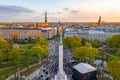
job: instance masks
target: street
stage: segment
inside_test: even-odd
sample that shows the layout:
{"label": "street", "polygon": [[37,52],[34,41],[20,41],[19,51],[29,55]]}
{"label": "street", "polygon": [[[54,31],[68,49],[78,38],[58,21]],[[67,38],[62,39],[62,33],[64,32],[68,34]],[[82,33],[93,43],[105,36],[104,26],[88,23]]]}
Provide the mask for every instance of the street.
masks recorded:
{"label": "street", "polygon": [[[33,80],[54,80],[55,75],[57,74],[58,68],[58,64],[59,60],[58,62],[59,56],[58,57],[59,47],[59,37],[57,37],[50,42],[52,43],[49,43],[49,50],[50,54],[48,56],[44,61],[42,66],[39,70],[38,68],[36,75]],[[64,58],[64,65],[63,63],[64,67],[64,70],[68,78],[68,80],[71,80],[72,78],[72,71],[70,67],[71,67],[70,60],[71,62],[71,55],[69,50],[65,48],[63,50],[64,54],[63,52]]]}

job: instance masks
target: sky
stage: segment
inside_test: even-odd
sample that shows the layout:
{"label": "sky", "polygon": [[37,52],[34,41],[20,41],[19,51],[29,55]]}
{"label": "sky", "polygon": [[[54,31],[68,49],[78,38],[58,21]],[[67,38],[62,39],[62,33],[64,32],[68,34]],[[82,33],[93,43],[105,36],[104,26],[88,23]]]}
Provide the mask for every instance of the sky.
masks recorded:
{"label": "sky", "polygon": [[0,0],[0,22],[33,22],[44,21],[44,14],[46,10],[48,14],[48,21],[51,22],[59,22],[57,21],[66,22],[96,22],[98,21],[98,17],[100,16],[102,17],[102,21],[107,22],[120,22],[120,0]]}

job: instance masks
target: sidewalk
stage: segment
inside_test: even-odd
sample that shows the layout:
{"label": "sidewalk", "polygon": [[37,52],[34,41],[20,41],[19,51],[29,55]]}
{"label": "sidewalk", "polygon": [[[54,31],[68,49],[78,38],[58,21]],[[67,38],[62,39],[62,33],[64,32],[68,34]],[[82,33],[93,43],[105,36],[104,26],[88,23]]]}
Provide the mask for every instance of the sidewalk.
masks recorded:
{"label": "sidewalk", "polygon": [[[7,78],[4,80],[12,80],[10,79],[15,77],[15,75],[13,74],[11,75]],[[29,66],[29,68],[30,68],[37,65],[37,62],[36,64]],[[22,72],[28,69],[26,68],[25,68],[21,70]],[[27,77],[26,76],[22,76],[22,78],[27,79]]]}
{"label": "sidewalk", "polygon": [[1,68],[0,70],[4,70],[16,67],[14,66],[9,66],[11,67]]}
{"label": "sidewalk", "polygon": [[41,68],[41,67],[29,75],[26,79],[26,80],[30,79],[28,80],[33,80],[36,76],[37,78],[38,73]]}
{"label": "sidewalk", "polygon": [[[1,68],[0,70],[4,70],[12,68],[16,67],[15,66],[11,66],[9,67]],[[23,65],[24,64],[20,64],[19,66]]]}

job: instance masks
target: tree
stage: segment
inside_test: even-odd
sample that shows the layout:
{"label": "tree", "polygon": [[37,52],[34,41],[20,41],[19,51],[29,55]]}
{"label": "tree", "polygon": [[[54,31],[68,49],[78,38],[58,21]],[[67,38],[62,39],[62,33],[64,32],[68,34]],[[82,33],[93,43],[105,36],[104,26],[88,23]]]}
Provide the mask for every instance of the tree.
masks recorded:
{"label": "tree", "polygon": [[98,48],[102,46],[102,43],[98,40],[93,40],[95,41],[91,41],[93,42],[91,43],[93,47]]}
{"label": "tree", "polygon": [[1,68],[1,63],[2,63],[4,58],[3,57],[3,53],[1,49],[0,50],[0,66]]}
{"label": "tree", "polygon": [[109,37],[107,39],[107,46],[112,48],[117,47],[115,48],[120,48],[120,34],[116,35],[113,35],[115,36]]}
{"label": "tree", "polygon": [[[19,70],[18,69],[18,67],[20,63],[21,53],[19,49],[18,48],[14,48],[10,50],[9,54],[8,58],[9,56],[9,60],[11,63],[12,64],[15,66],[15,71]],[[16,77],[16,74],[15,75]]]}
{"label": "tree", "polygon": [[93,46],[89,43],[87,41],[85,44],[85,47],[89,48]]}
{"label": "tree", "polygon": [[36,38],[37,44],[38,44],[42,46],[43,45],[48,45],[48,43],[47,39],[43,38],[39,36]]}
{"label": "tree", "polygon": [[11,47],[11,43],[10,45],[9,42],[3,38],[0,37],[0,49],[2,50],[4,54],[3,55],[5,60],[8,60],[8,53]]}
{"label": "tree", "polygon": [[111,76],[112,75],[114,78],[114,80],[120,80],[120,75],[119,77],[120,73],[120,61],[118,60],[111,60],[113,61],[109,61],[107,64],[107,68]]}
{"label": "tree", "polygon": [[45,53],[44,47],[43,49],[40,45],[36,44],[38,45],[33,46],[31,49],[32,54],[37,58],[38,58],[38,64],[46,55],[46,51]]}
{"label": "tree", "polygon": [[27,41],[28,41],[29,44],[30,42],[31,44],[32,40],[31,36],[29,36]]}
{"label": "tree", "polygon": [[66,47],[72,50],[73,50],[78,47],[82,46],[81,41],[81,40],[80,36],[75,36],[71,37],[68,37],[64,38],[63,43]]}
{"label": "tree", "polygon": [[116,56],[112,56],[108,58],[108,62],[111,61],[115,60],[119,60],[120,59]]}
{"label": "tree", "polygon": [[120,50],[119,48],[116,54],[120,59]]}
{"label": "tree", "polygon": [[43,47],[46,54],[48,53],[48,46],[44,45],[43,44],[42,49]]}
{"label": "tree", "polygon": [[73,40],[72,37],[66,37],[65,39],[64,37],[63,43],[67,48],[72,49],[72,44]]}
{"label": "tree", "polygon": [[7,40],[5,40],[5,39],[0,37],[0,48],[4,49],[10,46]]}
{"label": "tree", "polygon": [[15,34],[11,34],[11,38],[15,44],[17,42],[19,38],[19,34],[17,33],[13,33]]}
{"label": "tree", "polygon": [[28,68],[30,64],[30,62],[32,58],[32,51],[31,53],[30,49],[26,49],[23,54],[25,60],[24,60],[26,64],[27,70],[27,75],[28,73]]}
{"label": "tree", "polygon": [[93,61],[94,60],[96,55],[98,52],[98,50],[96,48],[85,46],[77,48],[76,48],[73,53],[74,58],[81,60],[89,60],[89,62]]}
{"label": "tree", "polygon": [[87,51],[86,52],[87,47],[78,47],[80,48],[76,48],[73,53],[73,57],[77,59],[82,60],[86,57]]}
{"label": "tree", "polygon": [[82,38],[81,43],[83,47],[86,43],[87,41],[88,43],[88,40],[84,38]]}
{"label": "tree", "polygon": [[72,46],[71,46],[73,50],[78,47],[81,47],[82,46],[81,41],[81,40],[80,36],[73,36],[72,39],[73,37],[73,42],[71,42],[72,44]]}

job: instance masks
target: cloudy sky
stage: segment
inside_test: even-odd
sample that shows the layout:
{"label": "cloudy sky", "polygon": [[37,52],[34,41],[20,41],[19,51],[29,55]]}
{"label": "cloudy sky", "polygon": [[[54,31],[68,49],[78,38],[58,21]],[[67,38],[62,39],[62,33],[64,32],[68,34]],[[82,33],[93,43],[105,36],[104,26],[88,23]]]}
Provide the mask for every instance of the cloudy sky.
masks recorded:
{"label": "cloudy sky", "polygon": [[108,22],[120,22],[120,0],[0,0],[0,21],[4,22],[5,21],[11,22],[12,21],[27,21],[25,22],[32,21],[44,21],[44,12],[47,11],[48,13],[48,21],[52,22],[53,21],[59,21],[64,22],[62,21],[67,21],[76,22],[74,21],[81,22],[95,22],[97,21],[99,16],[102,16],[102,20]]}

